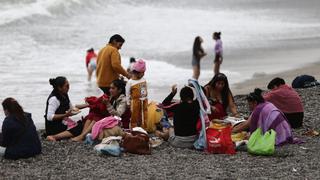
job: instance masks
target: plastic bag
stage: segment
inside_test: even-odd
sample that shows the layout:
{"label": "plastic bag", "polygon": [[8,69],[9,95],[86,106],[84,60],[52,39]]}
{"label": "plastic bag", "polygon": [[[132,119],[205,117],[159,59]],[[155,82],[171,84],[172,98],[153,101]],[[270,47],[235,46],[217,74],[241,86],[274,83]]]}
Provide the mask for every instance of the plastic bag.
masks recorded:
{"label": "plastic bag", "polygon": [[257,155],[273,155],[275,150],[275,144],[276,136],[276,132],[272,129],[268,131],[263,134],[261,128],[257,128],[252,134],[249,139],[248,146],[247,144],[248,151],[249,153]]}
{"label": "plastic bag", "polygon": [[235,148],[231,138],[231,126],[227,126],[227,127],[221,129],[217,129],[209,128],[206,130],[207,142],[207,151],[208,153],[221,154],[235,154]]}
{"label": "plastic bag", "polygon": [[94,147],[95,150],[102,154],[114,156],[120,156],[121,152],[121,151],[120,147],[119,142],[122,138],[121,136],[111,136],[107,138],[104,138],[102,141],[102,142]]}

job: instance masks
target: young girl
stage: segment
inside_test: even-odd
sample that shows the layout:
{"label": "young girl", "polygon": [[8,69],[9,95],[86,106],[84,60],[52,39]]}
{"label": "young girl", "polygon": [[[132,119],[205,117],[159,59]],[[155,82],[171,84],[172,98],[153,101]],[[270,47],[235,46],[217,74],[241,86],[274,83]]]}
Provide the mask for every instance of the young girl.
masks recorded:
{"label": "young girl", "polygon": [[200,62],[201,58],[202,58],[207,55],[206,54],[203,49],[201,45],[201,44],[203,41],[203,39],[199,36],[197,36],[194,41],[193,48],[192,64],[193,68],[193,78],[198,80],[198,79],[200,75]]}
{"label": "young girl", "polygon": [[223,58],[223,48],[221,38],[221,32],[214,32],[213,34],[213,38],[216,42],[215,49],[214,47],[215,51],[214,68],[214,74],[218,74],[220,70],[220,65],[222,64]]}
{"label": "young girl", "polygon": [[131,107],[131,120],[130,127],[131,129],[138,126],[144,128],[146,124],[147,118],[147,107],[148,103],[147,94],[147,84],[145,79],[143,78],[146,67],[145,62],[141,59],[140,59],[133,65],[132,78],[128,81],[126,89],[126,93],[128,101],[127,100],[128,103]]}

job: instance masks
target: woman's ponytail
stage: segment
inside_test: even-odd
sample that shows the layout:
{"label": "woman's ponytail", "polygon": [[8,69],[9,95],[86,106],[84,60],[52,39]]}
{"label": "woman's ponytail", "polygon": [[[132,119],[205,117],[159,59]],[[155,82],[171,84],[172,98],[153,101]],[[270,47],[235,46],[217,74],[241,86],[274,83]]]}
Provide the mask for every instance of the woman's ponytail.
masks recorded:
{"label": "woman's ponytail", "polygon": [[248,95],[246,99],[250,102],[251,102],[255,101],[259,104],[264,102],[264,98],[262,96],[262,92],[264,91],[260,90],[262,89],[256,88],[255,87],[254,92],[252,92]]}

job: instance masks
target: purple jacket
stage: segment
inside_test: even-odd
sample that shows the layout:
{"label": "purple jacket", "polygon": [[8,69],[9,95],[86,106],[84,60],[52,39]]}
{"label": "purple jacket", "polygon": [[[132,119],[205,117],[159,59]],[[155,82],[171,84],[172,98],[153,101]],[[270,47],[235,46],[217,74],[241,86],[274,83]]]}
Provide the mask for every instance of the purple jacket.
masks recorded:
{"label": "purple jacket", "polygon": [[252,133],[259,127],[262,129],[263,133],[273,128],[276,132],[276,145],[280,145],[287,142],[291,143],[293,142],[293,138],[291,128],[287,121],[287,120],[283,113],[271,103],[269,102],[266,102],[262,103],[257,105],[257,106],[252,113],[251,117],[250,132]]}

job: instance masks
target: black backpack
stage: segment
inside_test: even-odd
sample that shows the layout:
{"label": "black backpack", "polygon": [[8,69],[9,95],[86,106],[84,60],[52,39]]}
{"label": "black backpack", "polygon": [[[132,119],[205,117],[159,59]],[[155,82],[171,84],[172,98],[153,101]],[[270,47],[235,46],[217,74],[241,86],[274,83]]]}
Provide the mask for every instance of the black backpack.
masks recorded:
{"label": "black backpack", "polygon": [[319,85],[319,83],[315,78],[315,77],[308,75],[302,75],[298,76],[293,80],[292,85],[293,88],[305,88],[314,86]]}

